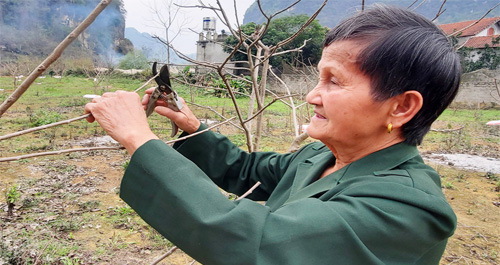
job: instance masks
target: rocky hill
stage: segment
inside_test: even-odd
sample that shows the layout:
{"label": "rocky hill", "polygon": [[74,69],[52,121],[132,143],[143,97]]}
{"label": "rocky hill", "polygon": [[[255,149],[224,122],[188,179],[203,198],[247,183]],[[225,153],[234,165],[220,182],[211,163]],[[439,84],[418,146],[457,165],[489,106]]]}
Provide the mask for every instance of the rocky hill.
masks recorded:
{"label": "rocky hill", "polygon": [[[100,0],[46,0],[42,1],[32,0],[1,0],[0,5],[0,49],[3,58],[14,57],[19,54],[33,56],[43,56],[49,54],[59,42],[65,38],[98,4]],[[90,27],[75,42],[72,46],[91,51],[97,54],[103,54],[113,50],[119,53],[126,53],[132,48],[131,43],[124,38],[125,22],[125,13],[122,0],[115,0],[104,10]]]}
{"label": "rocky hill", "polygon": [[[166,46],[159,41],[155,39],[149,34],[144,32],[140,32],[136,29],[128,26],[125,30],[125,38],[131,41],[136,49],[141,50],[146,56],[149,60],[154,61],[167,62],[167,53]],[[170,62],[176,64],[183,64],[187,63],[187,62],[179,58],[174,51],[171,51],[170,56]],[[195,58],[196,54],[190,54],[186,56],[191,58]]]}
{"label": "rocky hill", "polygon": [[[498,3],[498,0],[447,0],[444,6],[445,12],[438,18],[437,23],[443,24],[461,21],[478,19],[484,15],[487,11]],[[360,9],[362,1],[358,0],[354,1],[350,0],[330,0],[317,18],[321,24],[330,28],[334,26],[343,18]],[[442,4],[443,0],[429,0],[425,1],[405,0],[365,0],[366,6],[376,3],[381,3],[405,7],[409,7],[428,18],[433,19],[436,15]],[[281,14],[284,16],[288,15],[305,14],[312,15],[323,2],[323,0],[304,0],[288,11]],[[271,14],[275,11],[280,10],[294,2],[291,0],[261,0],[261,4],[266,13]],[[256,2],[246,11],[244,18],[244,23],[253,22],[262,24],[265,20],[261,14]],[[496,8],[487,16],[500,16],[500,8]]]}

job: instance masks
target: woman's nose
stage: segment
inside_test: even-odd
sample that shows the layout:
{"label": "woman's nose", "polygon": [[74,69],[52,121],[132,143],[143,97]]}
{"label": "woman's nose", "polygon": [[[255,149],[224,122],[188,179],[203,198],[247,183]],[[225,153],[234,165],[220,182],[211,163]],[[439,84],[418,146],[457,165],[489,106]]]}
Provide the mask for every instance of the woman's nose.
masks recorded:
{"label": "woman's nose", "polygon": [[310,104],[315,105],[319,105],[321,101],[321,99],[318,87],[319,85],[319,84],[309,92],[306,97],[306,101]]}

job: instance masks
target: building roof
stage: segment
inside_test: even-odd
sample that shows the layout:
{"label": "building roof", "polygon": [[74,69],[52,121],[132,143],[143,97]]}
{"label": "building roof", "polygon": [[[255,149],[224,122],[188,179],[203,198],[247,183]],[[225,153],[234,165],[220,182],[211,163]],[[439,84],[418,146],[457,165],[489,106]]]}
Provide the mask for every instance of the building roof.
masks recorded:
{"label": "building roof", "polygon": [[[460,37],[464,37],[473,36],[477,34],[492,25],[500,21],[500,17],[494,17],[490,18],[484,18],[474,25],[464,30],[460,36]],[[447,36],[455,32],[463,29],[476,22],[478,20],[471,20],[469,21],[465,21],[454,23],[440,25],[440,28],[444,31]]]}
{"label": "building roof", "polygon": [[475,48],[484,48],[486,44],[491,47],[500,47],[500,43],[493,44],[493,40],[499,38],[500,38],[500,35],[494,35],[492,36],[486,36],[472,37],[469,39],[464,43],[464,47]]}

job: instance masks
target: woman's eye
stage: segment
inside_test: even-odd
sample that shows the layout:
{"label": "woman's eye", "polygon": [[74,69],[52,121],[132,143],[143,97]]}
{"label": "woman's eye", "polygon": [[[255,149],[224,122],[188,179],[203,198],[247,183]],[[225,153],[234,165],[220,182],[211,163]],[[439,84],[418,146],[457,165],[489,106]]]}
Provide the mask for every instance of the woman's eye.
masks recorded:
{"label": "woman's eye", "polygon": [[331,79],[330,82],[335,85],[338,85],[338,81],[335,79]]}

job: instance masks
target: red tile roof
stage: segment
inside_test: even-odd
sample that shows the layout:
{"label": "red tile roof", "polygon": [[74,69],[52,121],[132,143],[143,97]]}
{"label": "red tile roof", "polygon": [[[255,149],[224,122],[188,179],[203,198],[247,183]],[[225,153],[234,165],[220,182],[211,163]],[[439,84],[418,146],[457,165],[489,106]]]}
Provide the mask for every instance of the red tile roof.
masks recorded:
{"label": "red tile roof", "polygon": [[468,40],[465,42],[464,47],[475,48],[484,48],[487,43],[490,47],[500,47],[500,44],[498,43],[494,44],[492,43],[493,39],[499,38],[500,36],[500,35],[495,35],[491,36],[488,36],[472,37]]}
{"label": "red tile roof", "polygon": [[[481,19],[478,23],[464,30],[462,34],[460,36],[462,37],[473,36],[499,21],[500,21],[500,17],[494,17],[490,18],[485,18]],[[466,27],[476,22],[478,20],[473,20],[469,21],[466,21],[448,24],[446,24],[440,25],[440,27],[445,33],[445,34],[449,35]]]}

